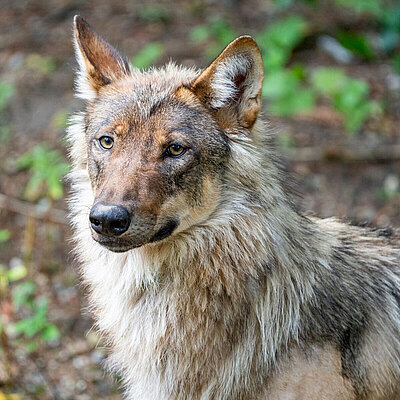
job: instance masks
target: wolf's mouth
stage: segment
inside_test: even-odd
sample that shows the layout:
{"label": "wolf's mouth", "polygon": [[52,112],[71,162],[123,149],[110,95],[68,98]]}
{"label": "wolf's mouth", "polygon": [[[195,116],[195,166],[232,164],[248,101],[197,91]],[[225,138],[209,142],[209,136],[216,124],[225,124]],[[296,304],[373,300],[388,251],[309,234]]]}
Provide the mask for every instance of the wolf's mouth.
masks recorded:
{"label": "wolf's mouth", "polygon": [[125,241],[117,240],[109,240],[102,238],[97,237],[94,235],[92,235],[93,240],[94,240],[101,245],[111,251],[118,253],[125,252],[130,250],[141,246],[146,243],[138,244],[130,243]]}
{"label": "wolf's mouth", "polygon": [[154,242],[159,241],[166,238],[171,235],[178,225],[178,222],[175,220],[170,220],[160,229],[157,232],[150,240],[150,242]]}
{"label": "wolf's mouth", "polygon": [[146,238],[142,236],[139,241],[134,241],[128,237],[124,238],[116,237],[118,238],[113,238],[102,236],[97,234],[92,231],[92,238],[101,245],[109,250],[117,253],[129,251],[129,250],[140,247],[148,243],[152,243],[160,241],[170,236],[177,227],[179,223],[175,220],[170,220],[161,227],[151,238],[146,240]]}

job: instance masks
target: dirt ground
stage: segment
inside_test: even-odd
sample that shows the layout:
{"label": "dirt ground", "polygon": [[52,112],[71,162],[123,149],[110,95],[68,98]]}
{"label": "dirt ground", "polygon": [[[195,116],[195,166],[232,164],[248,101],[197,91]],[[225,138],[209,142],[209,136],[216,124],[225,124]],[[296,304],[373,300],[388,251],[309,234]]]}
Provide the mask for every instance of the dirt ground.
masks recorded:
{"label": "dirt ground", "polygon": [[[155,41],[163,44],[164,52],[156,64],[162,64],[171,58],[186,65],[206,66],[206,59],[201,56],[205,46],[193,44],[189,38],[191,29],[219,15],[226,19],[239,34],[256,32],[279,16],[269,1],[207,0],[166,2],[115,0],[111,1],[59,0],[2,0],[0,6],[0,80],[12,83],[16,91],[5,112],[11,134],[0,142],[0,194],[8,199],[0,209],[0,229],[8,229],[12,235],[8,241],[0,244],[0,264],[9,265],[22,262],[28,267],[28,279],[36,283],[38,296],[45,296],[50,300],[48,319],[60,329],[61,337],[42,345],[37,351],[29,353],[22,347],[11,345],[8,362],[4,350],[0,352],[0,393],[17,393],[21,399],[59,400],[120,399],[118,379],[104,372],[103,365],[107,353],[102,340],[92,328],[92,322],[71,251],[70,237],[71,233],[63,213],[57,222],[29,217],[32,203],[24,204],[16,211],[14,199],[24,200],[24,190],[30,174],[17,168],[16,159],[37,144],[46,141],[66,155],[67,151],[63,145],[64,127],[57,123],[59,117],[80,110],[84,104],[74,98],[73,87],[75,63],[72,44],[72,17],[78,13],[87,18],[94,27],[130,58],[148,43]],[[345,134],[339,116],[323,102],[313,111],[297,117],[285,118],[271,117],[265,109],[264,116],[269,119],[281,145],[290,140],[291,146],[282,145],[285,166],[294,177],[300,210],[323,217],[334,215],[348,220],[373,226],[400,225],[400,156],[388,156],[386,151],[400,145],[400,89],[392,81],[400,80],[384,59],[373,62],[355,61],[342,67],[352,76],[368,80],[372,88],[372,97],[385,105],[385,111],[380,117],[371,121],[356,135]],[[296,50],[293,59],[310,67],[338,65],[336,61],[317,47],[311,34],[310,40]],[[325,10],[319,10],[306,16],[315,22],[316,31],[328,33],[338,23],[348,24],[348,15],[332,15]],[[51,58],[53,65],[48,72],[32,66],[33,54]],[[53,208],[66,211],[66,201],[62,199],[54,202]],[[7,362],[12,364],[11,378],[5,371]],[[290,11],[301,12],[297,5]],[[380,150],[382,155],[370,156]]]}

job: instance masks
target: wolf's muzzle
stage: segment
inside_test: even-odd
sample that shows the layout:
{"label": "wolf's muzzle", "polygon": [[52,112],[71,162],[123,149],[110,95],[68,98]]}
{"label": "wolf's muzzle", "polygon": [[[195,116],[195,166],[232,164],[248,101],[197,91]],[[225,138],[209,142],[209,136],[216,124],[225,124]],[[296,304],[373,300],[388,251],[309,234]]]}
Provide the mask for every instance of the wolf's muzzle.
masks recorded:
{"label": "wolf's muzzle", "polygon": [[109,236],[119,236],[128,230],[131,220],[130,214],[123,206],[110,204],[100,202],[93,205],[89,217],[91,225],[94,231],[102,235]]}

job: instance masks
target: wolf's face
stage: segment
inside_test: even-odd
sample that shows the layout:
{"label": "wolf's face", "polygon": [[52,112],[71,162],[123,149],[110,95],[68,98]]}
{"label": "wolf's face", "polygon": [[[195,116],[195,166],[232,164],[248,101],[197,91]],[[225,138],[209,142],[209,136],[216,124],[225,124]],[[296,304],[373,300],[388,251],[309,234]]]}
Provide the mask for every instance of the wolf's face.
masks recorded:
{"label": "wolf's face", "polygon": [[121,85],[113,87],[112,93],[100,97],[87,116],[87,135],[89,148],[88,166],[95,199],[90,215],[93,238],[112,250],[121,251],[166,238],[176,230],[184,229],[207,218],[219,202],[218,189],[223,178],[221,165],[228,159],[229,149],[225,136],[207,113],[180,99],[178,94],[167,95],[160,93],[154,96],[163,98],[149,109],[139,109],[136,100],[137,92],[151,93],[151,89],[133,80],[128,80]]}
{"label": "wolf's face", "polygon": [[193,71],[170,66],[163,70],[146,72],[132,71],[119,53],[92,30],[82,18],[76,17],[75,22],[75,41],[78,59],[81,69],[77,85],[82,97],[89,100],[85,120],[88,171],[95,199],[89,216],[93,239],[111,250],[120,252],[164,239],[173,234],[187,229],[208,219],[223,199],[224,172],[231,153],[227,133],[240,132],[251,128],[258,114],[263,73],[260,54],[254,41],[248,37],[238,38],[201,75]]}

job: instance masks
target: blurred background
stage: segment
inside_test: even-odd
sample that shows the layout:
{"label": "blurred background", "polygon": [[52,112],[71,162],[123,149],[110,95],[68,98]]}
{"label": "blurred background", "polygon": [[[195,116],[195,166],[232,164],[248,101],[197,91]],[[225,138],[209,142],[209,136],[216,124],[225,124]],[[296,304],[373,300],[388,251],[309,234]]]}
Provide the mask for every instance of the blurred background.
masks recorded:
{"label": "blurred background", "polygon": [[118,377],[113,380],[102,368],[106,353],[101,337],[94,331],[72,257],[65,199],[69,186],[62,180],[68,168],[64,136],[69,116],[84,106],[74,98],[73,89],[75,63],[72,44],[72,19],[76,12],[87,18],[92,25],[140,68],[163,64],[171,58],[187,66],[205,67],[232,39],[241,34],[253,34],[261,48],[265,64],[264,104],[263,113],[276,133],[277,144],[284,157],[286,167],[295,177],[299,208],[324,217],[334,215],[359,223],[381,226],[400,225],[400,6],[399,0],[223,0],[166,1],[102,0],[95,1],[75,0],[1,0],[0,11],[0,372],[0,400],[37,399],[118,399]]}

